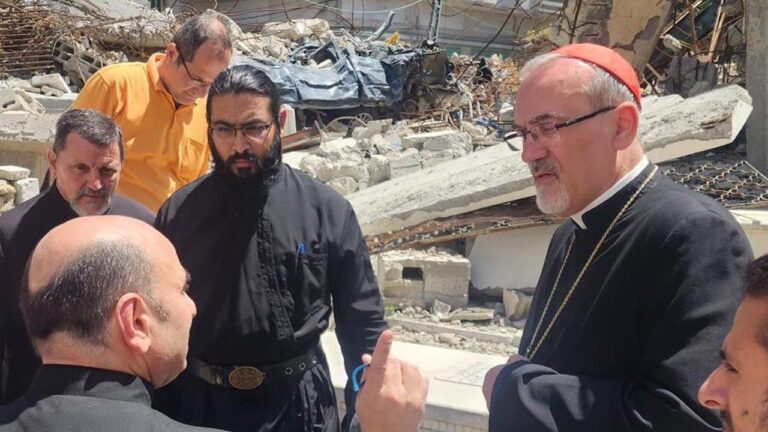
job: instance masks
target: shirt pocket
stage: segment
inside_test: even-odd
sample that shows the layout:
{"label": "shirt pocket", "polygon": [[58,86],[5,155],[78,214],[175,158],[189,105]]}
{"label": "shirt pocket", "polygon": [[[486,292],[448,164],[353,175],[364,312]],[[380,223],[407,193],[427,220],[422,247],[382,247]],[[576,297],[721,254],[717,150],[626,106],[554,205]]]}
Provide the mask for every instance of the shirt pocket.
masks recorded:
{"label": "shirt pocket", "polygon": [[327,262],[328,258],[327,254],[302,254],[291,252],[284,255],[283,266],[285,270],[285,286],[292,300],[293,306],[292,320],[295,325],[302,325],[310,316],[326,306],[326,297],[327,293],[326,280]]}
{"label": "shirt pocket", "polygon": [[179,180],[184,184],[191,182],[199,177],[203,167],[207,167],[209,163],[208,148],[206,142],[189,138],[181,149],[181,166],[179,172]]}

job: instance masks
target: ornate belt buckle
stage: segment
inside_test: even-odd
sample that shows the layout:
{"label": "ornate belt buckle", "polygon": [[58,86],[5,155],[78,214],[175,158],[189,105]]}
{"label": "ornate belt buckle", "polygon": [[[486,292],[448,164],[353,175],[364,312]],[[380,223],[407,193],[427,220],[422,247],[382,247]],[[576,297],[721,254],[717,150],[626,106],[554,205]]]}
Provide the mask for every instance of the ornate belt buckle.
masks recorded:
{"label": "ornate belt buckle", "polygon": [[229,383],[235,388],[242,390],[250,390],[259,387],[263,382],[265,375],[260,369],[248,366],[241,366],[233,369],[228,376]]}

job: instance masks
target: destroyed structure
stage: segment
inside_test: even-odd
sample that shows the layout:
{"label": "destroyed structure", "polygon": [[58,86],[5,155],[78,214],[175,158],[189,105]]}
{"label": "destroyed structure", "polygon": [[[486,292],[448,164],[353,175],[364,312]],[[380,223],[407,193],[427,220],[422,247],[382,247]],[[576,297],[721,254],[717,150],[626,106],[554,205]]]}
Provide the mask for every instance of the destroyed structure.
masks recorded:
{"label": "destroyed structure", "polygon": [[[278,85],[291,116],[283,136],[284,161],[346,195],[357,213],[387,305],[391,324],[421,341],[479,351],[512,353],[520,337],[548,241],[559,221],[540,213],[533,200],[534,188],[527,165],[499,139],[513,121],[519,67],[529,58],[558,45],[579,41],[593,41],[616,47],[633,62],[645,86],[640,136],[649,156],[672,179],[723,202],[743,224],[756,252],[768,251],[768,235],[761,215],[744,209],[768,207],[768,179],[745,161],[742,130],[752,109],[752,100],[745,89],[745,58],[744,13],[741,1],[689,0],[675,3],[652,0],[613,0],[612,6],[586,0],[556,4],[552,11],[531,17],[539,24],[515,46],[509,57],[448,56],[435,37],[414,45],[398,40],[397,29],[389,28],[392,16],[366,37],[317,18],[268,23],[256,32],[245,31],[224,13],[209,10],[229,28],[236,52],[233,63],[248,63],[264,70]],[[163,48],[184,15],[157,11],[132,1],[78,0],[8,0],[0,3],[0,161],[0,171],[0,212],[35,195],[47,168],[45,159],[59,114],[68,108],[85,81],[103,65],[143,59]]]}

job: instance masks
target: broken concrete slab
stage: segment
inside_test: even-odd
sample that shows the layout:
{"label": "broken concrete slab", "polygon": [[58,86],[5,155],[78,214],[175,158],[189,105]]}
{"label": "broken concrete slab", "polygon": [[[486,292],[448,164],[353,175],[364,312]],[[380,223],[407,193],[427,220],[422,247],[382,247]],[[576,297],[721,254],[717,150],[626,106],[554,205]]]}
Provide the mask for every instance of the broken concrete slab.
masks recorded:
{"label": "broken concrete slab", "polygon": [[[401,229],[435,218],[451,216],[535,195],[533,183],[527,166],[520,157],[520,152],[513,152],[503,143],[418,172],[398,177],[393,159],[391,163],[393,180],[356,192],[348,197],[355,210],[364,233],[370,235]],[[657,163],[721,146],[732,142],[745,123],[751,110],[751,100],[745,89],[734,85],[725,87],[684,100],[673,106],[641,114],[640,138],[650,159]]]}
{"label": "broken concrete slab", "polygon": [[33,76],[30,81],[33,86],[40,88],[45,93],[44,87],[57,90],[61,92],[61,94],[70,93],[72,92],[62,76],[56,72],[52,74],[38,75]]}
{"label": "broken concrete slab", "polygon": [[676,105],[682,102],[684,98],[676,93],[671,95],[661,96],[647,96],[642,98],[642,110],[646,115],[654,111],[668,108]]}
{"label": "broken concrete slab", "polygon": [[494,309],[476,308],[467,308],[463,309],[459,309],[452,312],[447,316],[440,320],[447,321],[459,320],[462,321],[491,321],[494,317]]}
{"label": "broken concrete slab", "polygon": [[373,135],[369,140],[369,144],[378,154],[386,156],[391,155],[400,154],[402,147],[399,135],[391,133],[387,134],[387,138],[381,135]]}
{"label": "broken concrete slab", "polygon": [[752,110],[752,100],[747,90],[735,85],[729,85],[684,100],[677,104],[642,113],[639,134],[650,160],[657,162],[675,159],[690,154],[716,148],[733,142],[744,126]]}
{"label": "broken concrete slab", "polygon": [[0,179],[10,181],[15,181],[23,179],[28,178],[30,174],[30,170],[22,167],[9,165],[0,166]]}
{"label": "broken concrete slab", "polygon": [[422,163],[422,167],[425,168],[431,167],[456,159],[463,157],[468,153],[464,151],[456,149],[445,149],[447,150],[436,151],[424,150],[419,153]]}
{"label": "broken concrete slab", "polygon": [[41,93],[46,96],[59,97],[63,96],[64,92],[61,91],[48,86],[42,86],[41,88],[40,86]]}
{"label": "broken concrete slab", "polygon": [[440,136],[427,139],[423,143],[422,149],[425,151],[432,151],[455,150],[468,154],[473,151],[472,142],[472,138],[468,133],[458,131],[452,134],[444,134]]}
{"label": "broken concrete slab", "polygon": [[12,111],[25,112],[35,114],[40,114],[45,112],[45,108],[38,102],[25,90],[17,88],[15,89],[0,90],[0,112]]}
{"label": "broken concrete slab", "polygon": [[11,184],[4,180],[0,180],[0,213],[8,210],[14,207],[16,191],[15,187]]}
{"label": "broken concrete slab", "polygon": [[317,149],[314,154],[334,160],[341,160],[346,158],[350,153],[361,157],[362,153],[357,143],[356,139],[350,138],[346,138],[344,139],[340,139],[324,142]]}
{"label": "broken concrete slab", "polygon": [[39,183],[37,178],[26,178],[14,182],[13,184],[16,190],[15,201],[16,205],[20,204],[34,197],[39,194]]}
{"label": "broken concrete slab", "polygon": [[422,169],[421,159],[418,150],[410,148],[401,153],[393,154],[389,157],[389,159],[391,178],[399,177],[421,171]]}
{"label": "broken concrete slab", "polygon": [[453,130],[443,130],[439,131],[436,131],[405,135],[401,137],[402,145],[404,149],[414,148],[421,151],[426,141],[433,139],[439,139],[448,137],[460,133],[460,132]]}

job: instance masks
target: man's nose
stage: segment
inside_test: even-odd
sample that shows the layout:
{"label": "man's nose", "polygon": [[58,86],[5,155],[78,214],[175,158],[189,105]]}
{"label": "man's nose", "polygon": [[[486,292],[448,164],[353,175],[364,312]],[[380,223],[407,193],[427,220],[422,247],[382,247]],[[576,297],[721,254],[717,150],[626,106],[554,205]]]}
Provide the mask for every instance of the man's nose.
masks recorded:
{"label": "man's nose", "polygon": [[532,134],[529,132],[523,136],[522,152],[521,156],[524,162],[528,163],[545,158],[548,154],[546,147],[539,142],[533,138]]}
{"label": "man's nose", "polygon": [[728,402],[728,391],[726,383],[722,378],[724,373],[722,365],[714,371],[710,375],[701,386],[698,393],[699,402],[704,406],[710,409],[721,411],[727,410]]}
{"label": "man's nose", "polygon": [[249,150],[250,146],[248,141],[243,130],[241,129],[237,129],[233,138],[233,150],[239,153],[243,153],[245,150]]}
{"label": "man's nose", "polygon": [[98,171],[95,171],[89,175],[87,182],[87,187],[95,191],[101,190],[103,186],[102,180]]}

